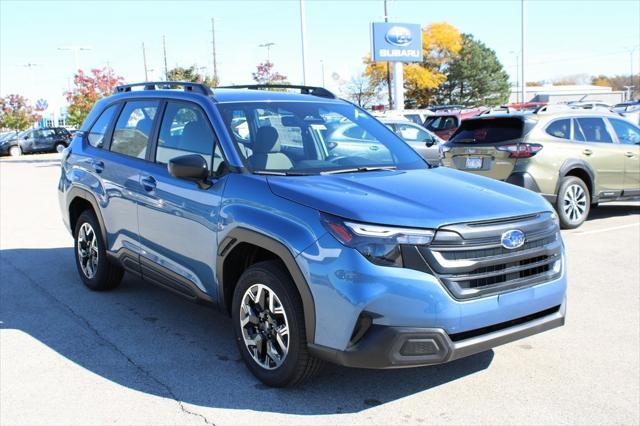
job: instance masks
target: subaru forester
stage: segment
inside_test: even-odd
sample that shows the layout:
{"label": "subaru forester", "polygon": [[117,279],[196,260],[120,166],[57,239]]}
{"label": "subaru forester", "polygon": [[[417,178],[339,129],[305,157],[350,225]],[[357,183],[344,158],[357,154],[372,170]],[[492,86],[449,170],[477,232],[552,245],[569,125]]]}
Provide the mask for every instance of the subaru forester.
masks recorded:
{"label": "subaru forester", "polygon": [[[564,324],[566,281],[563,246],[554,209],[538,194],[503,182],[428,164],[393,132],[362,109],[321,88],[304,86],[264,87],[209,88],[195,83],[160,82],[119,86],[115,95],[98,101],[62,157],[59,199],[64,221],[74,237],[76,264],[81,280],[92,290],[109,290],[118,286],[125,271],[196,301],[213,305],[230,315],[241,357],[258,379],[271,386],[291,386],[312,377],[325,361],[361,368],[394,368],[444,363]],[[345,155],[331,154],[333,129],[350,123],[369,138]]]}

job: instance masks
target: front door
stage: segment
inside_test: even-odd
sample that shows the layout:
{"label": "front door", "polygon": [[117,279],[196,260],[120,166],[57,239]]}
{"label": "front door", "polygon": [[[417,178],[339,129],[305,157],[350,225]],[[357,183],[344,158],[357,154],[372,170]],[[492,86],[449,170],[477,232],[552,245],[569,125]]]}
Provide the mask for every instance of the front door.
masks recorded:
{"label": "front door", "polygon": [[[142,249],[140,259],[143,276],[191,297],[203,297],[216,298],[215,264],[216,256],[218,215],[226,177],[216,175],[222,168],[222,156],[209,120],[202,108],[194,103],[181,101],[168,101],[165,107],[155,150],[150,157],[153,162],[140,177],[144,193],[139,205],[139,224]],[[199,188],[196,183],[174,177],[168,172],[167,165],[172,158],[189,154],[200,154],[207,162],[211,172],[211,186],[206,189]]]}

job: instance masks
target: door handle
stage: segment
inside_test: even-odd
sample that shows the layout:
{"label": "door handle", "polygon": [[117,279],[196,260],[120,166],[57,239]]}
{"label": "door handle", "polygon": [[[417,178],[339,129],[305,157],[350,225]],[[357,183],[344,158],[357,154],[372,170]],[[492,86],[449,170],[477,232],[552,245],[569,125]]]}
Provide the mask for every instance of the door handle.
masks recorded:
{"label": "door handle", "polygon": [[91,160],[90,163],[91,167],[97,172],[95,173],[101,173],[104,169],[104,164],[102,161],[96,160]]}
{"label": "door handle", "polygon": [[379,150],[379,147],[374,145],[373,145],[369,147],[370,150],[375,151]]}
{"label": "door handle", "polygon": [[584,149],[583,152],[583,154],[588,156],[592,155],[593,151],[589,149]]}
{"label": "door handle", "polygon": [[156,179],[151,176],[146,176],[142,178],[141,179],[141,184],[143,187],[145,191],[150,192],[154,191],[156,188]]}
{"label": "door handle", "polygon": [[626,151],[625,156],[630,158],[633,157],[634,157],[634,153],[632,152],[627,152]]}

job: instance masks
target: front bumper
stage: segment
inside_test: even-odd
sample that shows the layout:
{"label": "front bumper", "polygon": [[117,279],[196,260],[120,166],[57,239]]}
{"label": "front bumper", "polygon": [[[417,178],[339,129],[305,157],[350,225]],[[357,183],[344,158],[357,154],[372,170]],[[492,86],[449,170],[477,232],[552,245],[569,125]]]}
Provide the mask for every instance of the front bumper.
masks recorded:
{"label": "front bumper", "polygon": [[317,357],[337,364],[350,367],[378,369],[424,366],[444,363],[479,353],[504,344],[564,325],[566,309],[566,298],[562,305],[524,317],[481,329],[450,335],[440,328],[393,327],[389,326],[373,325],[357,343],[343,351],[313,344],[309,345],[311,353]]}

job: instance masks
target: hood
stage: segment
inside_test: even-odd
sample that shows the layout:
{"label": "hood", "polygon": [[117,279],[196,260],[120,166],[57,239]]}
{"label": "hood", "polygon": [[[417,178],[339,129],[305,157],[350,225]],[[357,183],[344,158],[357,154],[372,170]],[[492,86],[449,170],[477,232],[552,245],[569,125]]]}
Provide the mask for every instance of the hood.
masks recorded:
{"label": "hood", "polygon": [[328,175],[298,176],[269,176],[267,180],[273,193],[281,197],[323,212],[360,222],[422,228],[436,228],[446,224],[512,217],[552,210],[551,206],[538,194],[511,184],[443,167],[433,169],[382,171]]}

